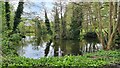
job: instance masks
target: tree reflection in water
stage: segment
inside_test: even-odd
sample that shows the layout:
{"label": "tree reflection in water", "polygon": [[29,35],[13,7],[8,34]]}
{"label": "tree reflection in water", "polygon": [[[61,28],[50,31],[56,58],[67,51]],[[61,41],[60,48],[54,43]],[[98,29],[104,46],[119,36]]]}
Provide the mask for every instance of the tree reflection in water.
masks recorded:
{"label": "tree reflection in water", "polygon": [[87,41],[83,40],[85,41],[81,41],[77,40],[79,41],[73,40],[49,40],[48,42],[43,40],[43,41],[39,43],[39,44],[38,46],[37,41],[33,41],[36,39],[30,38],[29,39],[30,40],[34,40],[30,42],[29,43],[28,38],[26,36],[27,40],[26,38],[23,42],[25,42],[22,44],[25,44],[17,47],[18,49],[18,54],[21,56],[23,56],[31,58],[37,58],[44,57],[57,56],[72,55],[83,55],[85,53],[90,52],[94,52],[98,50],[102,49],[101,43],[100,45],[99,43],[94,41],[93,43],[90,39],[90,41]]}
{"label": "tree reflection in water", "polygon": [[46,44],[45,55],[46,57],[48,55],[51,43],[52,43],[52,42],[51,38],[50,41]]}

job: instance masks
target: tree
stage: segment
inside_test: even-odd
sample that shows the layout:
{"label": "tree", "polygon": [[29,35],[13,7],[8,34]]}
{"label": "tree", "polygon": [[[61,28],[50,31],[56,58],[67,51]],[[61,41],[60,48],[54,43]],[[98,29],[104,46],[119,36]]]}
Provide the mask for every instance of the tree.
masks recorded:
{"label": "tree", "polygon": [[9,2],[5,2],[5,8],[6,16],[5,14],[6,20],[7,28],[10,29],[10,7]]}
{"label": "tree", "polygon": [[[113,2],[110,2],[108,6],[109,6],[109,18],[110,16],[108,24],[110,25],[107,27],[104,26],[106,25],[103,25],[103,19],[102,13],[101,10],[102,12],[101,8],[105,8],[101,6],[104,4],[100,2],[97,3],[96,3],[95,7],[96,5],[96,10],[98,11],[95,11],[97,15],[96,18],[97,19],[96,22],[98,22],[98,32],[96,29],[95,33],[96,31],[98,38],[99,39],[101,44],[102,44],[103,48],[103,49],[110,50],[113,46],[115,42],[114,42],[116,34],[117,34],[117,30],[119,27],[118,28],[120,21],[120,5],[119,7],[119,11],[117,11],[116,11],[117,7],[115,7],[114,7],[114,11],[113,10],[112,12],[113,5]],[[115,14],[118,12],[118,15],[117,21],[115,24],[115,20],[117,16],[116,17],[117,14]],[[105,28],[109,29],[107,30],[105,30]],[[107,40],[104,39],[107,37]],[[114,6],[117,6],[116,5],[115,3]],[[108,18],[106,17],[105,17],[106,19]],[[114,18],[115,19],[112,18],[113,16]],[[112,13],[114,12],[116,13]],[[95,29],[95,26],[94,27]]]}
{"label": "tree", "polygon": [[80,4],[76,5],[75,3],[73,6],[73,15],[71,21],[72,19],[71,24],[71,31],[70,29],[71,33],[71,38],[74,39],[79,39],[80,35],[80,30],[82,26],[82,21],[83,17],[82,10]]}
{"label": "tree", "polygon": [[55,25],[55,37],[53,38],[58,39],[60,38],[60,24],[58,11],[57,7],[56,6],[55,11],[54,21]]}
{"label": "tree", "polygon": [[67,8],[64,14],[64,17],[62,19],[62,39],[67,39],[66,34],[67,34],[66,31],[67,31],[66,24],[66,16]]}
{"label": "tree", "polygon": [[[63,17],[67,15],[65,15],[66,9],[66,0],[58,0],[57,2],[53,3],[57,8],[58,12],[60,19],[59,17],[60,22],[59,26],[60,24],[60,38],[62,39],[66,39],[66,24],[65,17]],[[55,9],[54,8],[54,10],[55,10]]]}
{"label": "tree", "polygon": [[37,41],[38,46],[41,40],[41,35],[42,35],[40,22],[38,15],[35,19],[32,20],[35,22],[35,33],[37,40]]}
{"label": "tree", "polygon": [[115,38],[117,31],[118,27],[119,29],[120,19],[120,1],[119,3],[118,16],[117,22],[114,29],[113,28],[113,32],[112,32],[110,37],[109,38],[106,49],[108,50],[111,49],[112,45],[112,42]]}
{"label": "tree", "polygon": [[[56,3],[59,8],[61,18],[60,21],[61,26],[59,26],[63,28],[60,28],[61,33],[61,37],[62,39],[66,39],[66,25],[65,16],[65,12],[64,12],[66,4],[65,0],[60,0]],[[63,16],[63,14],[64,14],[64,15]]]}
{"label": "tree", "polygon": [[52,35],[52,33],[49,20],[47,16],[47,13],[45,9],[45,24],[47,28],[47,32],[51,35]]}
{"label": "tree", "polygon": [[15,13],[14,21],[13,32],[16,32],[16,29],[18,25],[19,24],[21,19],[21,15],[23,12],[23,8],[24,2],[23,2],[20,0],[19,4],[18,5],[17,9]]}

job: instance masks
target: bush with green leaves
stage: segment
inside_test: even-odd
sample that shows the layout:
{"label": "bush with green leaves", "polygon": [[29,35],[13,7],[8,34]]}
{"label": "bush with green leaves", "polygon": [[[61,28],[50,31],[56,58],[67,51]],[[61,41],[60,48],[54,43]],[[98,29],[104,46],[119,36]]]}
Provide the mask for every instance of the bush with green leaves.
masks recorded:
{"label": "bush with green leaves", "polygon": [[120,52],[119,52],[120,50],[117,50],[113,51],[101,51],[94,53],[89,53],[82,56],[81,55],[75,56],[67,56],[67,55],[63,57],[48,57],[48,58],[46,57],[38,59],[33,59],[22,57],[15,56],[11,56],[3,57],[3,66],[36,66],[40,67],[38,66],[47,67],[55,66],[62,67],[68,67],[66,66],[71,67],[77,67],[75,66],[79,67],[83,67],[87,68],[92,67],[104,67],[102,66],[116,63],[120,63],[120,59],[119,55],[120,57]]}
{"label": "bush with green leaves", "polygon": [[10,36],[10,40],[15,42],[19,42],[22,38],[19,33],[17,34],[13,34]]}

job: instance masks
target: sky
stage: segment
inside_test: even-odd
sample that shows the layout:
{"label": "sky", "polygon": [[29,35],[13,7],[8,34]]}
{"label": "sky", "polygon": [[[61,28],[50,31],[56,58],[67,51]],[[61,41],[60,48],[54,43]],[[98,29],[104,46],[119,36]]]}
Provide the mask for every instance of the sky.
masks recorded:
{"label": "sky", "polygon": [[[40,2],[34,2],[34,5],[32,5],[28,6],[24,5],[25,8],[24,9],[25,12],[30,12],[37,13],[32,15],[34,17],[38,16],[43,19],[44,19],[44,12],[43,7]],[[52,13],[53,6],[52,2],[45,2],[45,6],[48,14],[48,18],[52,19],[50,18],[52,18],[51,12]]]}
{"label": "sky", "polygon": [[[48,17],[50,20],[53,20],[53,15],[50,14],[52,14],[53,4],[51,3],[56,2],[58,2],[60,0],[24,0],[25,3],[31,2],[29,3],[34,3],[34,5],[31,5],[27,6],[29,5],[24,5],[24,10],[23,11],[28,13],[32,12],[37,14],[35,14],[29,15],[31,14],[26,15],[27,16],[31,18],[36,18],[34,17],[38,16],[42,19],[44,20],[44,13],[42,9],[43,9],[41,6],[41,2],[45,2],[45,5],[47,9]],[[76,2],[80,1],[89,2],[90,1],[97,2],[98,0],[63,0],[66,2]],[[14,10],[16,10],[18,5],[19,0],[10,0],[10,3],[14,5]],[[108,1],[109,3],[109,0],[99,0],[101,1],[107,2]],[[25,16],[25,15],[23,15],[24,18]],[[116,0],[112,0],[114,1]],[[120,1],[120,0],[119,0],[119,1]]]}
{"label": "sky", "polygon": [[[36,18],[34,17],[38,16],[42,19],[44,20],[44,17],[43,6],[41,6],[41,2],[43,2],[44,1],[46,9],[48,14],[48,18],[51,20],[54,18],[52,16],[54,15],[51,15],[53,7],[53,3],[52,5],[53,0],[41,0],[37,1],[39,0],[36,0],[32,1],[34,0],[29,0],[29,2],[27,1],[25,1],[24,6],[24,10],[22,10],[26,13],[31,13],[32,12],[36,14],[30,14],[24,15],[24,14],[21,16],[25,17]],[[17,1],[10,1],[10,2],[14,7],[14,11],[16,11],[18,4],[19,0],[15,0]],[[25,5],[28,3],[33,3],[30,5]]]}

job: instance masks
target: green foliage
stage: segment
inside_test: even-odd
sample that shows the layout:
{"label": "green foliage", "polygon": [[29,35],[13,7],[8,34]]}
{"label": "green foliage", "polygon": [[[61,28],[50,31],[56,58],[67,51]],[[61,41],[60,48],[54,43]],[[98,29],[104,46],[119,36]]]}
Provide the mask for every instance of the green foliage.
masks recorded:
{"label": "green foliage", "polygon": [[9,43],[11,42],[18,43],[22,38],[20,33],[18,33],[12,34],[12,30],[4,30],[6,31],[2,32],[2,45],[5,46],[11,45]]}
{"label": "green foliage", "polygon": [[[10,35],[10,37],[8,36],[9,33],[11,33],[12,30],[5,31],[3,32],[3,39],[2,39],[2,49],[1,50],[2,51],[2,55],[4,58],[5,56],[12,56],[15,55],[16,56],[16,55],[19,55],[16,53],[16,50],[15,47],[17,45],[19,44],[19,41],[21,40],[21,37],[20,34],[12,34],[12,35]],[[15,46],[14,46],[15,45]]]}
{"label": "green foliage", "polygon": [[114,63],[118,63],[120,60],[119,55],[120,57],[120,52],[117,50],[113,51],[101,51],[94,53],[90,53],[86,54],[83,56],[78,56],[80,55],[76,56],[73,56],[69,55],[71,56],[57,57],[51,57],[45,58],[47,57],[38,59],[32,59],[23,57],[11,56],[3,57],[3,66],[7,66],[5,65],[10,66],[45,66],[43,67],[52,66],[61,66],[59,67],[71,66],[86,67],[101,67],[108,64]]}
{"label": "green foliage", "polygon": [[42,31],[40,22],[37,18],[33,21],[35,21],[35,28],[36,26],[35,31],[37,39],[40,39],[42,34]]}
{"label": "green foliage", "polygon": [[70,30],[71,34],[71,38],[74,39],[79,39],[80,35],[80,30],[82,27],[82,21],[83,17],[82,10],[80,5],[73,5],[74,9],[73,10],[73,14],[71,24],[71,29]]}
{"label": "green foliage", "polygon": [[25,26],[24,22],[20,22],[20,24],[18,26],[19,32],[23,35],[25,35],[27,32],[28,30],[30,33],[30,30],[33,31],[32,27],[31,29],[30,26]]}
{"label": "green foliage", "polygon": [[[12,46],[9,44],[9,46],[5,46],[5,45],[4,46],[2,45],[2,48],[1,51],[2,51],[2,57],[5,57],[5,56],[13,56],[14,55],[15,56],[19,55],[16,53],[16,50],[14,49],[14,47],[12,47],[13,45]],[[11,47],[9,47],[10,45]],[[9,43],[9,42],[8,42]]]}
{"label": "green foliage", "polygon": [[2,33],[2,47],[1,52],[2,50],[2,56],[6,56],[11,55],[9,56],[16,55],[17,55],[15,48],[14,50],[14,45],[18,45],[18,43],[21,39],[22,38],[19,33],[15,34],[11,34],[12,30],[7,30],[3,32]]}
{"label": "green foliage", "polygon": [[9,30],[10,26],[10,7],[9,2],[5,2],[5,9],[6,15],[5,14],[6,17],[6,21],[7,27]]}
{"label": "green foliage", "polygon": [[13,31],[16,31],[16,29],[18,25],[19,24],[21,19],[21,15],[23,12],[23,6],[24,2],[19,2],[17,10],[15,13],[14,22]]}
{"label": "green foliage", "polygon": [[8,37],[12,31],[13,30],[5,30],[2,32],[3,38],[8,38]]}
{"label": "green foliage", "polygon": [[54,20],[55,26],[55,38],[60,38],[60,23],[58,10],[56,7],[55,11],[56,9],[55,14]]}
{"label": "green foliage", "polygon": [[19,35],[21,34],[13,34],[10,36],[10,40],[16,42],[18,42],[23,38]]}
{"label": "green foliage", "polygon": [[[5,16],[5,9],[4,2],[0,2],[1,4],[0,3],[1,7],[1,11],[2,11],[0,16],[2,17],[0,19],[3,19],[1,20],[0,21],[1,23],[2,21],[1,25],[2,23],[2,28],[1,26],[2,31],[3,31],[7,29]],[[4,27],[3,28],[3,26],[4,26]]]}
{"label": "green foliage", "polygon": [[66,30],[67,32],[66,23],[67,11],[67,7],[66,10],[64,14],[64,17],[61,18],[62,32],[62,39],[67,39],[67,34]]}
{"label": "green foliage", "polygon": [[47,16],[47,13],[45,9],[45,26],[46,24],[48,34],[52,35],[52,33],[49,20]]}

